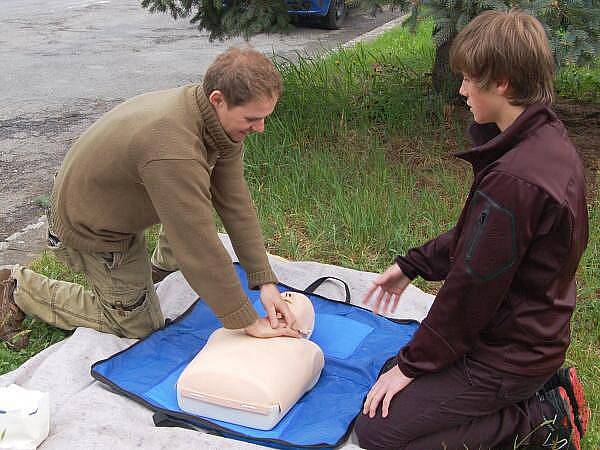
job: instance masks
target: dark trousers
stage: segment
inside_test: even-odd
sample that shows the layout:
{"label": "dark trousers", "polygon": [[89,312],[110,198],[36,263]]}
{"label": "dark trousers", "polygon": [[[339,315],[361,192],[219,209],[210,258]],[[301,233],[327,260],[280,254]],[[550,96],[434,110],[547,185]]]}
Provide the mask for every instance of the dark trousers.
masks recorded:
{"label": "dark trousers", "polygon": [[538,426],[543,422],[542,404],[535,394],[552,374],[540,377],[523,377],[500,372],[469,359],[465,358],[439,373],[428,374],[417,378],[392,399],[387,417],[382,419],[380,406],[373,420],[361,413],[357,419],[355,429],[361,447],[368,449],[450,450],[457,449],[517,449],[515,442],[528,441],[528,436],[545,434]]}

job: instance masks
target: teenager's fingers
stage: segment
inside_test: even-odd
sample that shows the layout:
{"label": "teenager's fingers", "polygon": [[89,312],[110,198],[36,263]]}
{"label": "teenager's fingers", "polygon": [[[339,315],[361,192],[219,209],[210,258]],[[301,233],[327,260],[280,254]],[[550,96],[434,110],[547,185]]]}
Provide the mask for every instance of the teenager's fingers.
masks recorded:
{"label": "teenager's fingers", "polygon": [[369,392],[365,401],[363,408],[363,414],[368,414],[371,419],[375,416],[376,410],[387,389],[386,390],[387,383],[386,378],[384,373],[377,381],[373,386]]}
{"label": "teenager's fingers", "polygon": [[388,292],[384,292],[384,294],[381,299],[379,313],[383,315],[385,314],[387,307],[389,297],[389,293]]}
{"label": "teenager's fingers", "polygon": [[389,410],[389,406],[392,399],[395,394],[391,391],[388,390],[385,395],[382,404],[382,417],[385,418],[388,416]]}
{"label": "teenager's fingers", "polygon": [[367,395],[364,402],[363,407],[363,414],[367,414],[367,413],[369,410],[371,399],[373,395],[374,390],[376,386],[375,384],[370,390]]}
{"label": "teenager's fingers", "polygon": [[395,312],[398,306],[400,298],[400,294],[394,294],[392,297],[393,300],[393,304],[391,312]]}
{"label": "teenager's fingers", "polygon": [[386,314],[390,309],[392,296],[389,292],[387,292],[385,297],[384,298],[384,307],[382,311],[382,314]]}
{"label": "teenager's fingers", "polygon": [[378,314],[379,309],[381,301],[386,292],[382,289],[381,289],[377,297],[373,307],[373,313]]}
{"label": "teenager's fingers", "polygon": [[380,377],[376,382],[371,388],[368,393],[365,400],[363,407],[363,414],[367,414],[370,408],[370,405],[374,397],[379,389],[382,382]]}
{"label": "teenager's fingers", "polygon": [[371,297],[378,287],[378,285],[374,283],[372,283],[372,285],[364,296],[363,299],[362,303],[365,305],[369,303]]}
{"label": "teenager's fingers", "polygon": [[369,417],[371,418],[375,417],[377,408],[383,397],[385,393],[385,390],[378,390],[375,394],[370,404],[369,409]]}

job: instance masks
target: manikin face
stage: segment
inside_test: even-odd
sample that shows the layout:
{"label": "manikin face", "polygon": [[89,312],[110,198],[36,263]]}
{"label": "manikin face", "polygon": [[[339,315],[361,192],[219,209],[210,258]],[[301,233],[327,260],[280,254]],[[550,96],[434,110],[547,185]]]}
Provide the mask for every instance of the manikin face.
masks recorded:
{"label": "manikin face", "polygon": [[476,122],[480,124],[491,123],[499,123],[502,110],[507,103],[506,98],[503,94],[506,90],[505,85],[492,82],[488,89],[483,89],[479,87],[477,81],[470,78],[467,74],[463,74],[463,80],[459,91],[460,95],[464,96]]}
{"label": "manikin face", "polygon": [[264,119],[272,113],[278,100],[277,98],[261,98],[252,100],[242,105],[230,107],[225,100],[223,95],[220,91],[216,90],[210,94],[209,99],[214,108],[218,118],[224,130],[233,141],[240,142],[249,134],[255,132],[264,132]]}

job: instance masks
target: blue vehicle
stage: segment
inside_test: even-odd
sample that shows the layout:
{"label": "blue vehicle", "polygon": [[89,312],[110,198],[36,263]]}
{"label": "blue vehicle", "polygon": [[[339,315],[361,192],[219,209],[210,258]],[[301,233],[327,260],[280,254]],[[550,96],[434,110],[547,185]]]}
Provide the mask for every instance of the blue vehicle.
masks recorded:
{"label": "blue vehicle", "polygon": [[339,29],[342,25],[347,13],[346,0],[285,0],[288,7],[288,13],[299,18],[306,17],[317,17],[322,25],[326,28],[331,29]]}

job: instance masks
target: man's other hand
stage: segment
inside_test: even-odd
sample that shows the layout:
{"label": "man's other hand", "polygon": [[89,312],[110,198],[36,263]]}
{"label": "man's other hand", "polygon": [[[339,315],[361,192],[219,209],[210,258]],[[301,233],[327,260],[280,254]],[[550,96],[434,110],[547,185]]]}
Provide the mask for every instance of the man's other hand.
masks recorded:
{"label": "man's other hand", "polygon": [[282,297],[275,284],[271,283],[260,285],[260,298],[272,328],[280,328],[280,323],[279,318],[282,318],[285,324],[288,328],[292,328],[295,322],[295,318],[286,301]]}
{"label": "man's other hand", "polygon": [[393,264],[383,273],[378,276],[373,282],[371,287],[365,295],[362,302],[365,306],[369,304],[374,294],[378,291],[372,309],[373,313],[378,314],[379,312],[384,313],[387,311],[394,312],[398,305],[400,297],[410,282],[410,279],[405,275],[397,264]]}
{"label": "man's other hand", "polygon": [[299,332],[288,327],[282,320],[276,319],[277,323],[275,327],[273,327],[268,317],[262,317],[249,326],[245,328],[245,333],[251,336],[259,338],[288,337],[299,338],[300,336]]}

